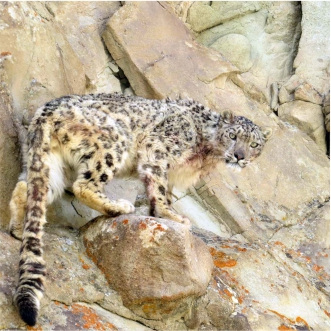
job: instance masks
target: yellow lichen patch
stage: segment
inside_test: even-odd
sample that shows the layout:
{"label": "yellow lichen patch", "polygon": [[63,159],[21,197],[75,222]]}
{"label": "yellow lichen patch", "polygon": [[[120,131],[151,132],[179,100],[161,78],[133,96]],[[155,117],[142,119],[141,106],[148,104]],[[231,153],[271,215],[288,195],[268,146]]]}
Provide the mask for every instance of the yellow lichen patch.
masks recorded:
{"label": "yellow lichen patch", "polygon": [[114,330],[118,330],[115,326],[108,322],[103,322],[97,314],[94,309],[78,304],[72,304],[71,309],[73,314],[81,314],[84,324],[82,327],[85,329],[91,329],[104,331],[108,329]]}
{"label": "yellow lichen patch", "polygon": [[232,267],[236,265],[237,263],[237,261],[228,257],[225,253],[215,250],[217,249],[211,248],[210,247],[210,252],[213,258],[214,265],[219,268],[228,267]]}
{"label": "yellow lichen patch", "polygon": [[157,310],[157,306],[156,308],[155,304],[151,303],[152,304],[144,304],[142,307],[143,312],[147,315],[153,313],[151,314],[155,314]]}

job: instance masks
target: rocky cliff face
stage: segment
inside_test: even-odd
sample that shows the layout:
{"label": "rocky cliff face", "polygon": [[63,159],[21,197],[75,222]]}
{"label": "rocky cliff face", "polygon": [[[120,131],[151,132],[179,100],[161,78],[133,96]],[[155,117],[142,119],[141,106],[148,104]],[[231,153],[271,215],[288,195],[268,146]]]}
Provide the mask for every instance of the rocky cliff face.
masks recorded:
{"label": "rocky cliff face", "polygon": [[[191,232],[171,226],[167,221],[146,219],[133,216],[111,220],[99,218],[81,232],[77,230],[99,214],[79,203],[69,194],[49,208],[45,244],[45,257],[48,264],[48,279],[38,327],[43,329],[158,330],[325,330],[329,328],[329,160],[326,154],[329,144],[329,2],[182,2],[0,2],[0,92],[1,150],[0,239],[2,255],[0,259],[0,329],[24,328],[12,303],[12,293],[15,285],[19,242],[5,234],[9,221],[8,203],[20,169],[19,137],[37,107],[56,97],[73,93],[115,92],[131,93],[148,98],[190,97],[218,111],[228,109],[248,117],[261,126],[272,126],[273,134],[262,156],[250,167],[236,173],[221,165],[187,192],[175,191],[174,208],[190,218],[194,226]],[[148,215],[143,186],[136,180],[116,180],[107,187],[108,196],[126,198],[136,204],[137,214]],[[102,242],[114,247],[117,235],[123,245],[109,257]],[[154,275],[160,280],[160,289],[144,275]],[[155,243],[146,247],[146,237]],[[196,260],[203,272],[191,262]],[[136,267],[133,256],[141,262]]]}

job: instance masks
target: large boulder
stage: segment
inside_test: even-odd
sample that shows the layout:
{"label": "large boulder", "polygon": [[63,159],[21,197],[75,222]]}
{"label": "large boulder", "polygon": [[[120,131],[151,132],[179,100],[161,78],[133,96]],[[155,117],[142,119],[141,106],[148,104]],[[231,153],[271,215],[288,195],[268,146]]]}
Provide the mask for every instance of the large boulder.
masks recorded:
{"label": "large boulder", "polygon": [[125,306],[129,308],[138,315],[148,319],[160,320],[176,315],[184,315],[196,298],[204,294],[210,279],[213,265],[209,251],[203,242],[191,234],[188,226],[171,221],[152,218],[123,215],[113,220],[105,218],[100,218],[88,224],[83,234],[83,239],[87,253],[104,273],[112,288],[120,293]]}

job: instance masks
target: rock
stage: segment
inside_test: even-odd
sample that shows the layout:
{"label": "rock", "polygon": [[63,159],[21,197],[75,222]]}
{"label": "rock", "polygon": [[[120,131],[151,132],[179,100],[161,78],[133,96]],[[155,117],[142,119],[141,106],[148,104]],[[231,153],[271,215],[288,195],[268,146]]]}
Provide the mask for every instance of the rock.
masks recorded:
{"label": "rock", "polygon": [[[278,330],[295,328],[328,330],[329,325],[328,295],[315,286],[314,279],[320,278],[321,266],[315,265],[303,251],[303,247],[298,246],[292,250],[282,242],[273,239],[266,245],[241,244],[231,239],[223,239],[212,235],[206,231],[193,228],[193,232],[206,242],[213,257],[215,268],[213,274],[213,279],[208,288],[206,295],[200,299],[190,316],[195,316],[195,321],[202,321],[206,312],[210,318],[210,323],[215,327],[210,330]],[[319,247],[311,251],[311,255],[324,254],[325,250],[321,251]],[[310,230],[313,231],[319,220],[318,218],[312,227],[306,232],[308,241]],[[303,278],[301,272],[311,272],[311,277]],[[292,239],[303,244],[304,240],[294,237],[292,232]],[[217,289],[215,296],[211,295],[209,289]],[[226,302],[232,302],[233,308],[227,307]],[[284,231],[293,231],[289,228],[284,228]],[[323,281],[328,277],[327,273],[323,277]],[[210,304],[206,306],[207,296]],[[327,219],[320,226],[326,225]],[[304,232],[305,224],[301,228]],[[283,254],[278,253],[279,248]],[[322,237],[327,238],[327,233]],[[306,246],[307,252],[310,246]],[[293,254],[293,262],[290,254]]]}
{"label": "rock", "polygon": [[[0,45],[0,53],[9,53],[12,61],[6,61],[4,66],[8,77],[9,92],[12,96],[14,113],[21,121],[24,108],[28,111],[30,119],[37,107],[52,99],[68,94],[82,94],[86,92],[105,92],[122,91],[119,82],[112,74],[110,57],[105,52],[100,36],[105,22],[119,6],[118,2],[104,3],[106,2],[82,3],[74,5],[70,3],[46,3],[41,2],[9,3],[0,3],[1,22]],[[72,15],[73,11],[78,15]]]}
{"label": "rock", "polygon": [[[4,134],[1,149],[8,163],[2,165],[3,177],[0,181],[8,190],[2,191],[0,199],[0,210],[3,216],[0,221],[0,227],[5,228],[9,222],[10,217],[8,207],[11,193],[20,170],[19,152],[16,135],[12,120],[20,123],[25,120],[28,124],[37,107],[50,100],[63,95],[73,93],[107,92],[122,91],[119,81],[113,74],[118,68],[105,50],[100,36],[108,19],[119,7],[119,2],[107,3],[103,2],[85,3],[76,4],[63,2],[59,3],[8,3],[2,2],[0,6],[0,67],[1,82],[0,89],[2,99],[1,106]],[[77,205],[77,201],[71,205],[72,198],[67,196],[64,203],[57,202],[49,211],[49,220],[76,227],[85,224],[89,219],[99,215],[90,209]],[[79,14],[73,16],[73,11]]]}
{"label": "rock", "polygon": [[325,127],[327,132],[330,132],[330,93],[328,93],[323,103],[323,108],[322,108],[324,116],[325,116]]}
{"label": "rock", "polygon": [[291,95],[284,86],[281,86],[279,90],[278,99],[279,99],[279,103],[281,104],[292,101],[294,100],[294,96],[293,94]]}
{"label": "rock", "polygon": [[[114,14],[108,22],[103,37],[108,49],[129,80],[135,94],[145,97],[159,99],[168,96],[174,98],[180,96],[185,97],[184,91],[193,89],[197,92],[194,99],[203,100],[208,93],[208,84],[214,84],[222,87],[230,73],[238,72],[237,68],[227,61],[217,51],[209,51],[195,42],[184,24],[180,21],[170,12],[160,4],[156,2],[132,2],[127,4]],[[132,38],[134,30],[144,35],[145,42],[141,43],[140,39]],[[194,71],[197,78],[193,80],[187,73]],[[142,12],[145,18],[141,20],[136,16]],[[179,85],[175,83],[178,77],[183,77]],[[173,70],[174,60],[176,58],[176,70]],[[152,46],[146,48],[146,43]],[[145,24],[146,20],[150,23]]]}
{"label": "rock", "polygon": [[[51,25],[51,15],[45,9],[45,5],[41,3],[0,3],[0,9],[3,29],[0,34],[0,52],[7,52],[11,54],[12,61],[5,63],[5,69],[7,73],[9,85],[9,90],[13,99],[13,109],[16,116],[20,119],[22,118],[22,110],[27,109],[31,118],[36,108],[55,97],[71,93],[83,93],[85,90],[85,74],[83,66],[74,52],[64,35],[60,33],[56,33],[57,30]],[[27,73],[22,76],[22,72]]]}
{"label": "rock", "polygon": [[[108,286],[106,275],[86,255],[78,232],[64,228],[48,228],[44,236],[44,254],[47,266],[46,291],[42,303],[37,328],[51,330],[76,330],[87,329],[114,330],[118,329],[131,330],[167,330],[206,329],[213,331],[224,330],[266,330],[311,328],[324,331],[329,329],[329,298],[327,293],[329,265],[328,253],[329,249],[328,230],[328,207],[324,206],[314,213],[304,223],[291,227],[284,227],[266,244],[250,244],[222,238],[210,232],[197,228],[192,228],[192,234],[205,242],[212,256],[213,264],[212,278],[204,294],[179,314],[170,318],[166,312],[161,320],[145,319],[124,306],[120,295]],[[15,287],[20,242],[0,231],[0,250],[5,253],[0,255],[0,286],[2,290],[0,297],[0,328],[5,329],[20,329],[25,327],[12,303],[12,295]],[[107,222],[100,218],[91,223],[91,227]],[[137,278],[137,287],[145,281],[141,278]],[[196,265],[197,269],[204,266]]]}
{"label": "rock", "polygon": [[279,107],[278,112],[280,119],[281,119],[294,125],[304,132],[308,134],[325,153],[326,151],[325,131],[324,124],[324,120],[321,106],[307,102],[297,100],[295,101],[284,104]]}
{"label": "rock", "polygon": [[8,92],[8,87],[5,82],[7,79],[5,71],[3,69],[3,62],[0,56],[0,123],[1,127],[0,134],[0,157],[2,161],[0,175],[0,186],[3,188],[0,193],[0,230],[4,230],[8,227],[10,219],[10,215],[8,207],[12,192],[16,184],[16,180],[18,176],[20,169],[19,154],[17,148],[18,141],[13,119],[13,113],[11,96]]}
{"label": "rock", "polygon": [[[86,93],[102,93],[121,92],[121,86],[119,80],[114,76],[113,72],[117,73],[118,69],[111,61],[108,55],[105,51],[100,35],[103,31],[107,21],[116,11],[120,6],[120,2],[114,1],[112,2],[82,2],[78,3],[68,2],[53,2],[47,3],[46,8],[52,15],[52,20],[61,33],[66,36],[70,45],[84,67],[87,82],[86,87]],[[79,13],[79,15],[70,15],[71,12]]]}
{"label": "rock", "polygon": [[124,305],[138,315],[148,319],[160,320],[181,314],[186,311],[196,298],[204,294],[211,276],[212,262],[209,252],[203,243],[191,235],[188,227],[172,221],[143,217],[123,215],[113,220],[102,218],[97,219],[84,230],[83,239],[88,254],[104,273],[111,287],[120,293]]}
{"label": "rock", "polygon": [[330,2],[302,2],[302,33],[297,54],[293,65],[296,75],[311,85],[316,91],[322,95],[327,94],[329,90],[329,70],[330,56],[329,51],[330,47],[329,24],[329,16],[324,14],[330,12]]}
{"label": "rock", "polygon": [[295,89],[294,95],[296,100],[300,100],[310,102],[315,104],[322,105],[323,101],[323,99],[321,95],[309,84],[305,82],[301,85]]}
{"label": "rock", "polygon": [[194,2],[189,10],[188,21],[194,31],[199,32],[203,31],[210,28],[221,24],[235,18],[255,12],[261,9],[261,5],[260,2],[243,2],[239,3],[235,2],[227,2],[221,3],[215,2],[211,3],[206,1],[199,2]]}
{"label": "rock", "polygon": [[[269,90],[272,83],[282,81],[288,78],[293,72],[293,63],[301,31],[301,7],[299,3],[291,2],[212,2],[211,7],[205,3],[197,2],[193,4],[189,11],[188,22],[192,24],[192,28],[195,29],[193,22],[199,22],[204,20],[215,23],[211,25],[205,25],[195,39],[204,45],[209,47],[217,40],[228,35],[238,34],[247,38],[250,46],[250,57],[252,65],[248,72],[242,75],[243,79],[248,83],[253,84],[262,91],[270,104]],[[227,18],[222,21],[214,19],[212,15],[217,15],[221,13]],[[218,10],[214,9],[217,5]],[[202,14],[206,11],[206,15]]]}
{"label": "rock", "polygon": [[229,34],[220,38],[209,46],[213,49],[217,50],[223,55],[232,63],[238,67],[242,72],[246,72],[252,67],[253,63],[251,59],[251,48],[249,40],[245,36],[238,34]]}

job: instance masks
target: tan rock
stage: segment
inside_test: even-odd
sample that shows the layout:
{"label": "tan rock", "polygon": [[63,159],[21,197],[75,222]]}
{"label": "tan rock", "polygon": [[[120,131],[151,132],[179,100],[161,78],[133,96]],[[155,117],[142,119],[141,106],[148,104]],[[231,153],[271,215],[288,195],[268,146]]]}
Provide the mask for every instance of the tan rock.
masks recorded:
{"label": "tan rock", "polygon": [[21,119],[23,109],[27,109],[31,117],[37,107],[56,97],[72,93],[85,93],[85,74],[83,66],[69,44],[65,36],[59,32],[49,21],[51,17],[50,13],[45,14],[44,4],[40,3],[17,2],[9,4],[0,3],[0,9],[2,25],[0,36],[0,53],[11,53],[11,61],[5,61],[5,67],[8,77],[9,87],[13,100],[13,107],[16,116]]}
{"label": "tan rock", "polygon": [[136,216],[124,215],[112,220],[104,217],[97,219],[84,230],[83,239],[88,254],[105,274],[112,288],[119,292],[125,305],[138,315],[148,319],[161,320],[185,312],[193,301],[198,297],[204,294],[210,279],[213,265],[208,250],[201,240],[191,235],[187,226],[172,221]]}
{"label": "tan rock", "polygon": [[330,11],[330,2],[318,1],[314,2],[302,2],[302,34],[300,40],[298,52],[293,65],[296,75],[308,83],[322,95],[327,94],[330,88],[330,77],[329,73],[330,57],[330,32],[329,25],[330,19],[329,15]]}
{"label": "tan rock", "polygon": [[294,94],[295,99],[309,102],[320,105],[322,105],[323,101],[323,97],[309,84],[306,82],[296,88]]}
{"label": "tan rock", "polygon": [[[210,232],[194,228],[193,233],[207,243],[214,265],[212,279],[209,283],[205,294],[200,297],[187,309],[171,319],[164,315],[162,320],[146,319],[135,314],[123,305],[120,295],[108,286],[105,275],[86,255],[77,232],[63,228],[48,228],[44,236],[47,271],[46,293],[42,303],[38,324],[39,328],[50,330],[55,329],[78,330],[89,328],[98,328],[104,330],[151,330],[178,330],[206,328],[213,331],[224,330],[276,330],[281,326],[289,328],[308,327],[324,331],[329,329],[328,322],[329,297],[327,293],[328,267],[328,206],[323,206],[300,226],[282,228],[267,244],[259,245],[243,244],[234,240],[221,238]],[[0,297],[0,328],[5,329],[19,329],[25,327],[12,302],[12,293],[15,287],[20,242],[0,231],[0,250],[5,253],[0,256],[0,284],[2,291]],[[138,288],[142,281],[140,277],[136,283]],[[318,246],[314,240],[321,240]],[[127,251],[121,254],[131,253]]]}
{"label": "tan rock", "polygon": [[[196,43],[183,23],[174,15],[156,2],[133,2],[127,4],[115,13],[109,21],[103,36],[108,49],[129,80],[134,92],[138,95],[151,98],[163,98],[167,96],[174,98],[180,96],[184,97],[183,91],[196,90],[195,99],[202,100],[209,94],[208,85],[214,83],[220,86],[224,85],[229,74],[239,71],[236,67],[222,57],[218,52],[205,49]],[[133,38],[129,31],[139,31],[139,35],[144,35],[145,42],[141,43],[140,38]],[[186,73],[195,71],[195,76],[194,80]],[[145,19],[141,20],[137,17],[143,12]],[[146,42],[152,47],[145,48]],[[182,77],[181,81],[177,83],[178,77]],[[176,63],[176,70],[174,70],[174,59]],[[145,24],[147,18],[149,23]]]}
{"label": "tan rock", "polygon": [[[110,2],[51,2],[47,3],[46,8],[52,14],[55,25],[59,32],[66,37],[70,45],[84,67],[87,83],[87,93],[104,93],[121,92],[121,88],[119,80],[113,74],[113,70],[114,64],[110,62],[109,56],[105,51],[100,35],[103,31],[107,20],[119,9],[120,4],[117,0]],[[72,12],[79,13],[79,15],[71,15]]]}
{"label": "tan rock", "polygon": [[279,97],[279,103],[281,104],[295,100],[294,99],[294,95],[289,93],[285,87],[283,85],[279,90],[278,99]]}
{"label": "tan rock", "polygon": [[[288,78],[293,72],[293,62],[301,32],[301,14],[300,4],[295,2],[268,2],[262,1],[257,4],[254,2],[228,2],[220,1],[218,2],[213,2],[211,6],[199,4],[198,2],[191,6],[189,13],[193,12],[194,7],[210,11],[218,5],[220,11],[224,10],[224,14],[230,16],[222,24],[218,23],[204,30],[197,36],[196,40],[209,47],[218,39],[228,35],[239,34],[244,36],[248,39],[251,50],[251,60],[253,64],[249,71],[242,76],[246,77],[245,81],[249,82],[264,92],[265,96],[270,104],[269,93],[271,84],[275,82],[281,82]],[[239,10],[236,16],[230,14],[234,12],[231,8]],[[213,17],[207,18],[205,19],[214,22]],[[203,13],[200,20],[204,19]],[[246,11],[249,8],[254,9]]]}
{"label": "tan rock", "polygon": [[280,119],[281,119],[294,125],[304,132],[308,134],[325,153],[326,149],[325,132],[324,124],[324,120],[322,111],[322,107],[313,103],[297,100],[292,102],[287,103],[280,106],[278,112]]}
{"label": "tan rock", "polygon": [[216,2],[211,3],[207,1],[202,1],[200,2],[194,2],[189,11],[188,22],[192,27],[193,31],[199,32],[220,24],[225,22],[236,17],[246,15],[250,13],[258,11],[261,7],[260,2],[239,2],[241,3],[233,2],[226,2],[222,3]]}
{"label": "tan rock", "polygon": [[218,51],[223,55],[232,63],[239,68],[242,72],[246,72],[252,67],[253,63],[251,59],[251,48],[249,40],[243,35],[237,34],[229,34],[220,38],[209,47]]}
{"label": "tan rock", "polygon": [[13,188],[14,189],[20,170],[20,156],[18,148],[18,140],[17,135],[13,121],[13,116],[12,101],[8,91],[8,87],[5,82],[7,79],[6,74],[3,69],[3,64],[0,56],[0,124],[1,128],[0,133],[0,157],[1,161],[0,184],[2,188],[0,195],[0,211],[1,215],[0,220],[0,229],[4,230],[8,227],[10,219],[10,215],[8,206]]}

